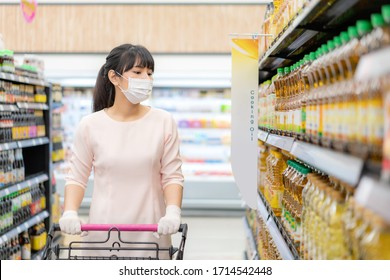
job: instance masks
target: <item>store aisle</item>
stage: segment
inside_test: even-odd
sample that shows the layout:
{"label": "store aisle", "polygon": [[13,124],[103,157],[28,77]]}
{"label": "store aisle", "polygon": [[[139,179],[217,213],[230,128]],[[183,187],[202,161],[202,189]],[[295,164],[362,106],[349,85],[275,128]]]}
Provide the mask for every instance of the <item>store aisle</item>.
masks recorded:
{"label": "store aisle", "polygon": [[[183,217],[181,222],[187,223],[189,228],[188,231],[187,240],[185,248],[184,259],[189,260],[236,260],[243,259],[245,247],[245,235],[242,217]],[[66,235],[63,240],[63,244],[66,245],[71,241],[79,238],[75,236]],[[175,246],[179,246],[181,235],[177,234],[172,239]],[[85,220],[85,216],[81,218]]]}

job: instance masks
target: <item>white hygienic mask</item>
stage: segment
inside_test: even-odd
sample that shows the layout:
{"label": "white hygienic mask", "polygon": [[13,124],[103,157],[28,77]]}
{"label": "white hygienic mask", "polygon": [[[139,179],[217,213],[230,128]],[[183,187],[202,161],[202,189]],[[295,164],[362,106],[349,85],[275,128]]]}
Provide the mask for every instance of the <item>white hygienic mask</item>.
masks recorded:
{"label": "white hygienic mask", "polygon": [[128,87],[127,89],[123,89],[118,85],[122,92],[131,103],[136,104],[146,100],[150,97],[152,91],[153,85],[153,80],[148,79],[144,79],[126,78],[117,72],[118,75],[127,80],[128,80]]}

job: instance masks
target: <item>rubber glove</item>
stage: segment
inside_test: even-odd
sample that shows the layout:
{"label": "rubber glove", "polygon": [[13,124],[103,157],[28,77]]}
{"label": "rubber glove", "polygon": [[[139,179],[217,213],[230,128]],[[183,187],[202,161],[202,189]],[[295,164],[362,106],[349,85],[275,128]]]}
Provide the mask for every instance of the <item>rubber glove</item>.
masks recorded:
{"label": "rubber glove", "polygon": [[178,206],[174,205],[168,205],[166,208],[166,214],[159,220],[158,225],[158,229],[157,233],[162,235],[173,234],[177,233],[179,229],[181,221],[181,210]]}
{"label": "rubber glove", "polygon": [[59,221],[60,228],[62,232],[69,234],[75,235],[81,233],[81,221],[78,216],[77,211],[69,210],[70,211],[65,211]]}

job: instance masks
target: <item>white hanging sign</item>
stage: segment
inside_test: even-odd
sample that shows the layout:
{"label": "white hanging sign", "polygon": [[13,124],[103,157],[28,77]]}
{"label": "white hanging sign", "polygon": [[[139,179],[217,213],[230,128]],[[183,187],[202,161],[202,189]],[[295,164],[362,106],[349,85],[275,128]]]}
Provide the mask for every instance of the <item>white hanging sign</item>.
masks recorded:
{"label": "white hanging sign", "polygon": [[258,35],[251,35],[249,36],[236,36],[231,38],[232,48],[232,71],[231,94],[232,101],[231,120],[231,133],[232,137],[231,146],[231,159],[232,169],[235,180],[243,199],[250,208],[257,209],[257,167],[258,119],[258,45]]}

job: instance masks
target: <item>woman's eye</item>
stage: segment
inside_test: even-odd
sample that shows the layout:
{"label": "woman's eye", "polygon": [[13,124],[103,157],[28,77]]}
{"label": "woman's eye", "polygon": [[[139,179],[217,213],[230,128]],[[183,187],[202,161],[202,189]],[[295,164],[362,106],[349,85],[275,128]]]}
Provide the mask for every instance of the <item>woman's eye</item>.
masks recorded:
{"label": "woman's eye", "polygon": [[138,75],[142,73],[139,71],[134,71],[132,72]]}
{"label": "woman's eye", "polygon": [[152,76],[154,74],[152,73],[148,73],[149,76]]}

